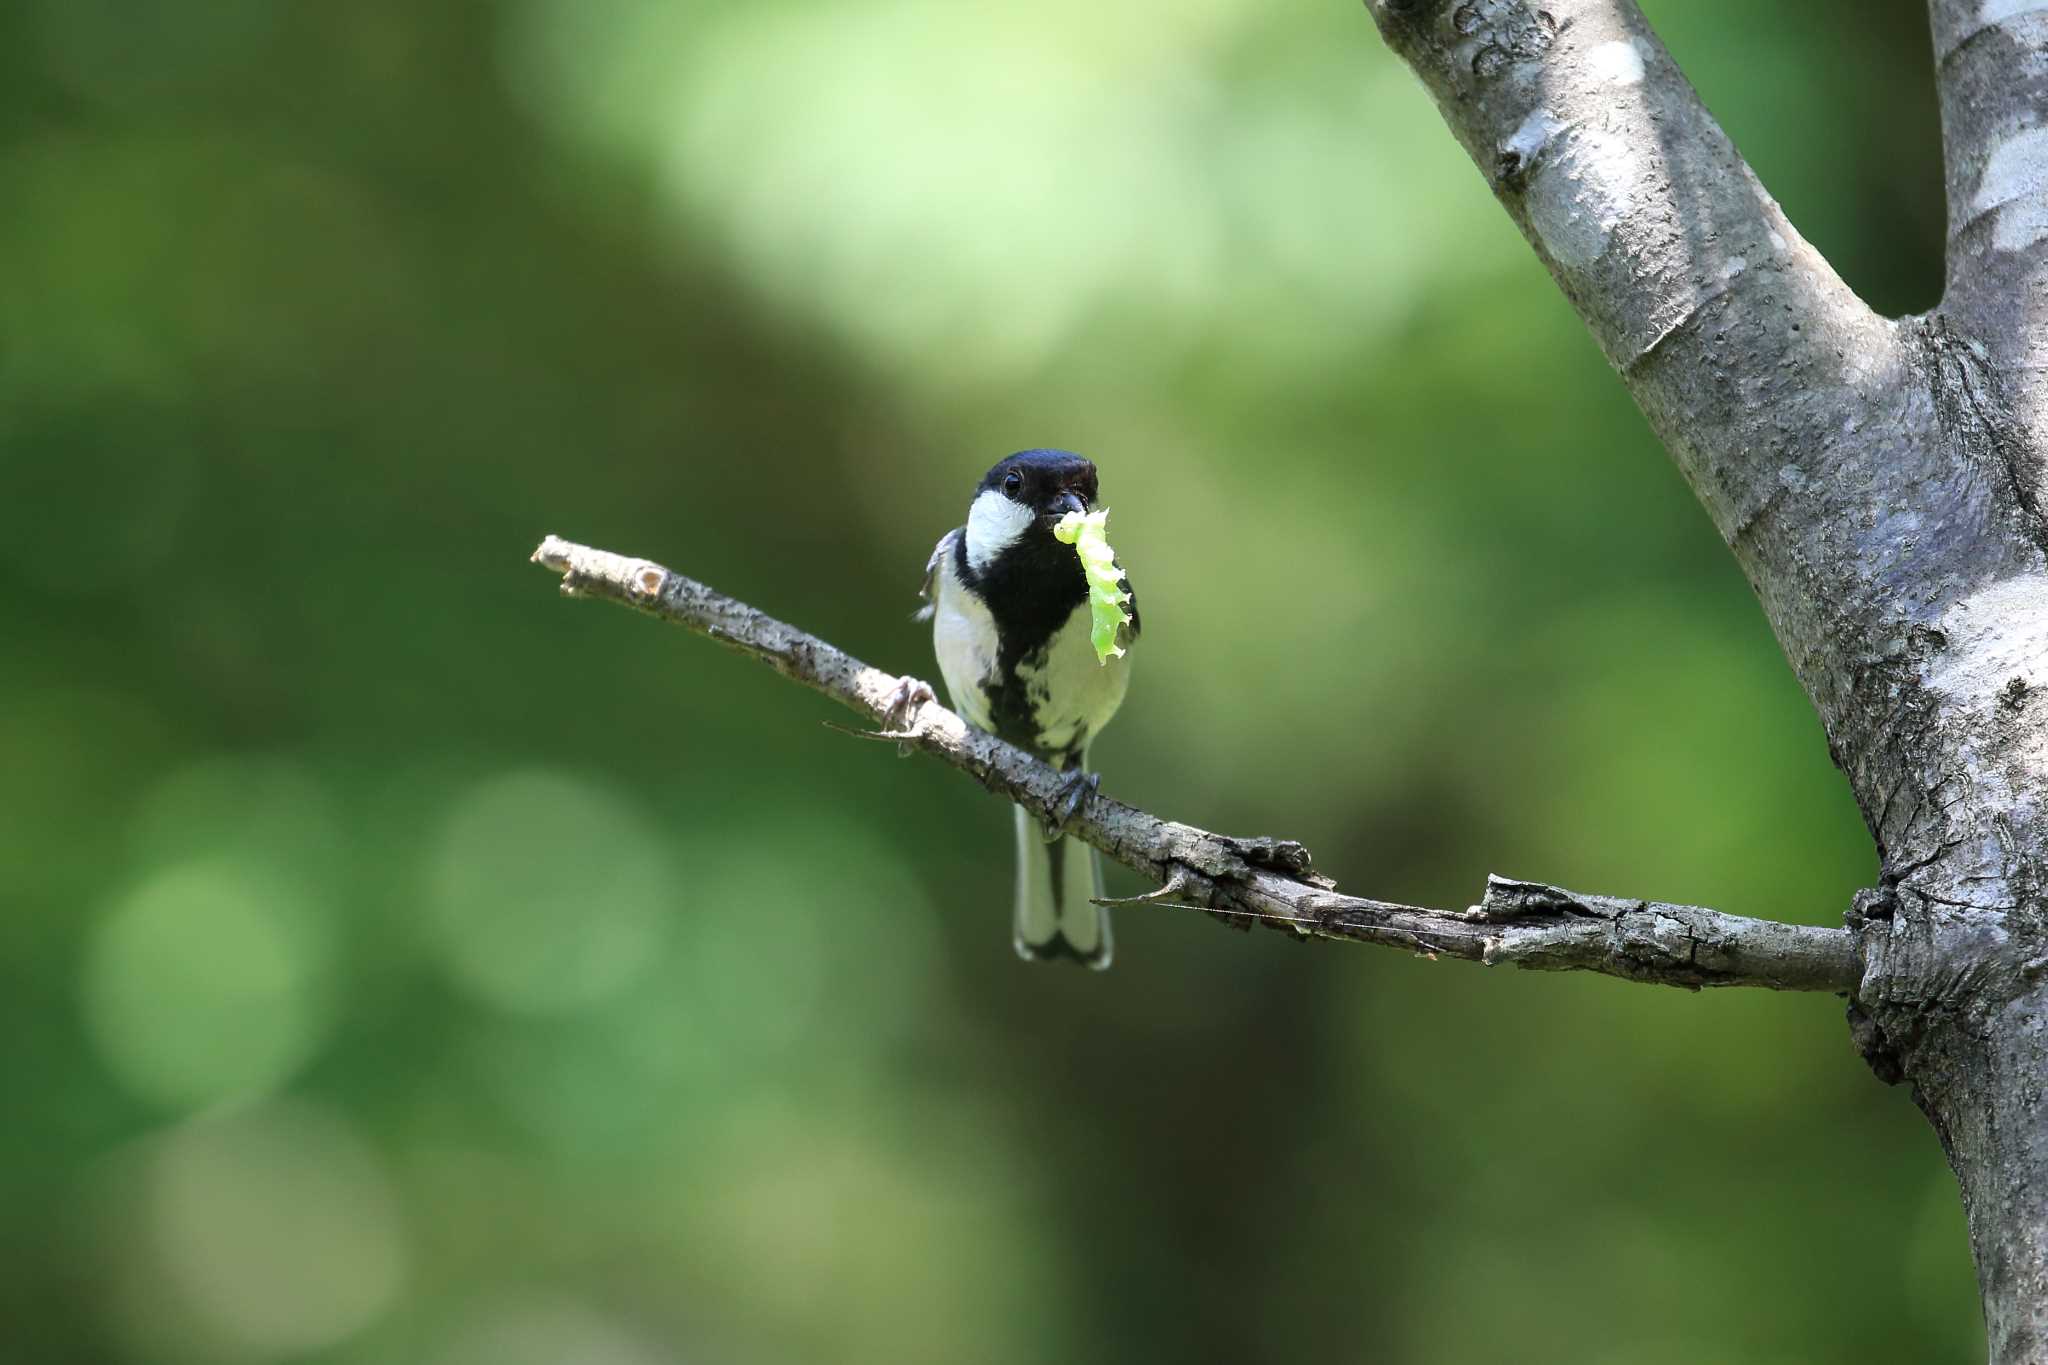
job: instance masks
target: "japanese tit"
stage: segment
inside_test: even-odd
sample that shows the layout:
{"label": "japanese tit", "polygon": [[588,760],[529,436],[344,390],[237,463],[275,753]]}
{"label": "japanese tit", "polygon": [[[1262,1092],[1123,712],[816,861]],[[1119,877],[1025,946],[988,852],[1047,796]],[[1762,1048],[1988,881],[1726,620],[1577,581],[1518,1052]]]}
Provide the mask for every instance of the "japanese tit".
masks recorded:
{"label": "japanese tit", "polygon": [[[952,706],[969,724],[1031,751],[1071,776],[1064,812],[1069,817],[1098,780],[1088,769],[1089,744],[1120,707],[1128,684],[1128,655],[1114,655],[1100,663],[1092,646],[1088,587],[1075,546],[1055,539],[1052,528],[1068,513],[1093,510],[1099,491],[1094,464],[1066,450],[1034,449],[1009,456],[990,469],[975,489],[965,524],[941,537],[928,563],[920,618],[933,622],[935,653]],[[1020,806],[1014,810],[1017,863],[1013,936],[1016,952],[1030,960],[1066,958],[1100,970],[1111,962],[1112,941],[1107,910],[1089,902],[1102,894],[1100,859],[1093,847],[1038,826]],[[1134,598],[1117,644],[1126,645],[1140,633]]]}

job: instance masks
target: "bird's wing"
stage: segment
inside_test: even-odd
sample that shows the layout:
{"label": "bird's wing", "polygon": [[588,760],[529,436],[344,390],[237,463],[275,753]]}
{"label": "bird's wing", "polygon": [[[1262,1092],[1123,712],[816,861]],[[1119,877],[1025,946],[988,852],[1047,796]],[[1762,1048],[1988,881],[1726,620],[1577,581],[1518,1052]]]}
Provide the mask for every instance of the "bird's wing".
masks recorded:
{"label": "bird's wing", "polygon": [[961,528],[954,528],[939,539],[927,563],[924,579],[919,594],[925,603],[913,615],[913,621],[924,622],[931,620],[936,609],[935,589],[940,566],[947,555],[953,552],[954,541],[962,534]]}

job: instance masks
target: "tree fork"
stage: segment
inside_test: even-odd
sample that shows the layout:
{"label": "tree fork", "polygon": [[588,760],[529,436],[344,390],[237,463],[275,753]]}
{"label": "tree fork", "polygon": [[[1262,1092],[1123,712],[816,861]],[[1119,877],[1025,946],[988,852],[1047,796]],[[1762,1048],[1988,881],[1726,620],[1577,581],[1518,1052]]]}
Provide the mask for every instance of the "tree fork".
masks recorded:
{"label": "tree fork", "polygon": [[1883,881],[1850,912],[1865,968],[1849,1009],[1853,1036],[1880,1078],[1906,1081],[1942,1141],[1965,1198],[1992,1356],[1997,1365],[2048,1358],[2048,837],[2048,528],[2041,489],[2048,443],[2048,165],[2048,6],[1930,0],[1949,207],[1948,283],[1941,306],[1923,318],[1883,319],[1864,306],[1787,222],[1629,0],[1368,0],[1385,40],[1420,76],[1446,121],[1596,338],[1735,554],[1820,718],[1877,846]]}

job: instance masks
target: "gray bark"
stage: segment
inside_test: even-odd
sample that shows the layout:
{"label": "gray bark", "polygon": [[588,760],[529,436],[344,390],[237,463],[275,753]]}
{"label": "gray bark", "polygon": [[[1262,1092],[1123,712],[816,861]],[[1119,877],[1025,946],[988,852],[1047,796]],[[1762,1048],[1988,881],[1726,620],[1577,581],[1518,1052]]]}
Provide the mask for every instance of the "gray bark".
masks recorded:
{"label": "gray bark", "polygon": [[1588,325],[1729,544],[1815,707],[1880,853],[1882,878],[1847,914],[1864,966],[1849,1008],[1853,1036],[1880,1077],[1908,1083],[1947,1151],[1966,1204],[1993,1362],[2048,1359],[2048,713],[2048,577],[2041,489],[2048,406],[2048,7],[2011,0],[1932,0],[1950,221],[1947,292],[1931,314],[1888,321],[1869,311],[1785,220],[1629,0],[1370,0],[1384,38],[1418,72],[1448,124]]}

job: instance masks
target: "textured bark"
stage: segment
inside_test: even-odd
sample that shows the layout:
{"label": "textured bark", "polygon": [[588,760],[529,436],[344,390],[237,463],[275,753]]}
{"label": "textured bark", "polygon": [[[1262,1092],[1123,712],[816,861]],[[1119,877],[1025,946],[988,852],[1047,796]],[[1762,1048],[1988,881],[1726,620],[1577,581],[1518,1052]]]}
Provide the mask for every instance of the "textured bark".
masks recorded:
{"label": "textured bark", "polygon": [[2014,487],[2040,532],[2043,447],[2048,336],[2040,321],[2041,290],[2048,285],[2048,7],[2030,0],[1930,0],[1943,132],[1949,232],[1947,285],[1941,311],[1960,335],[1975,343],[1983,374],[1970,376],[1976,391],[1970,401],[1997,406]]}
{"label": "textured bark", "polygon": [[[1239,928],[1259,924],[1305,937],[1379,944],[1421,954],[1547,970],[1586,970],[1638,981],[1691,988],[1736,985],[1847,993],[1863,968],[1848,931],[1755,919],[1694,907],[1580,894],[1545,885],[1490,877],[1482,904],[1465,910],[1435,910],[1340,894],[1297,841],[1220,835],[1160,818],[1094,792],[1072,813],[1065,830],[1162,885],[1157,893],[1113,904],[1166,904],[1207,910]],[[657,564],[547,537],[531,560],[561,574],[564,594],[609,599],[686,627],[737,650],[889,729],[853,732],[926,752],[975,777],[985,788],[1049,820],[1064,802],[1063,775],[1023,750],[972,728],[934,700],[905,705],[904,678],[871,667],[825,642]]]}
{"label": "textured bark", "polygon": [[1887,321],[1863,306],[1785,220],[1628,0],[1371,0],[1383,36],[1422,78],[1444,117],[1602,346],[1733,551],[1816,709],[1881,855],[1882,879],[1847,915],[1866,967],[1849,1006],[1853,1035],[1880,1077],[1906,1081],[1937,1130],[1962,1185],[1994,1362],[2048,1359],[2048,913],[2048,578],[2040,487],[2048,410],[2048,6],[2023,0],[1932,0],[1949,203],[1948,291],[1931,315]]}

